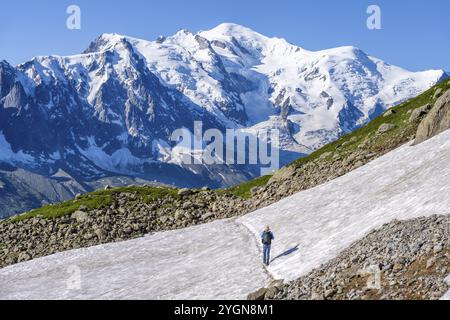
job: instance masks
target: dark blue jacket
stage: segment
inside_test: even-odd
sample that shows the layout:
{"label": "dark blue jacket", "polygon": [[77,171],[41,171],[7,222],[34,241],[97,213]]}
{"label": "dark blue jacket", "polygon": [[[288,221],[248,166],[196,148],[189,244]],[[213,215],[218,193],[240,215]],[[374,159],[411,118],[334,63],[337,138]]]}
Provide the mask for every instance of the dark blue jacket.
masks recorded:
{"label": "dark blue jacket", "polygon": [[263,231],[265,232],[262,232],[261,237],[261,242],[262,240],[263,244],[268,245],[270,245],[272,240],[276,239],[275,238],[272,232],[273,231],[269,231],[268,230],[269,236],[269,243],[265,243],[263,242],[264,236],[264,235],[267,231]]}

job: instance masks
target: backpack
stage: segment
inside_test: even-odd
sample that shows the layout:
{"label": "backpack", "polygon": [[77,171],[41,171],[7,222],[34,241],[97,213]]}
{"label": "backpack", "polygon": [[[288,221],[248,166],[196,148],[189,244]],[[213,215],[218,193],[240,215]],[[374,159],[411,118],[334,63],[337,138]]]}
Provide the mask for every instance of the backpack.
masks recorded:
{"label": "backpack", "polygon": [[272,236],[271,232],[269,232],[265,231],[264,233],[263,231],[262,239],[262,243],[266,245],[270,245],[271,244]]}

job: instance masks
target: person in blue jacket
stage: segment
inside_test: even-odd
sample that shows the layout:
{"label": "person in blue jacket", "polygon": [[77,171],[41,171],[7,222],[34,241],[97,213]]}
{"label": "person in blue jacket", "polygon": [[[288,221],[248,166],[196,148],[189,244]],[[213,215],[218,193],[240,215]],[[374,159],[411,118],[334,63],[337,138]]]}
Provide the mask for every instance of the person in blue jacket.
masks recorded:
{"label": "person in blue jacket", "polygon": [[270,256],[271,244],[274,239],[275,239],[273,234],[269,226],[267,226],[261,235],[261,239],[263,246],[263,262],[267,267],[270,263]]}

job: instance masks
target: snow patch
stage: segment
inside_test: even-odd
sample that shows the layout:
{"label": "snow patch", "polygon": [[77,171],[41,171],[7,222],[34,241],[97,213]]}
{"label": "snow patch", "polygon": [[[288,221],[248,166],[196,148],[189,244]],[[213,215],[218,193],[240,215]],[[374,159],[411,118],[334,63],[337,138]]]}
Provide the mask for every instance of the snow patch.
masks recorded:
{"label": "snow patch", "polygon": [[151,158],[147,159],[142,159],[134,156],[128,148],[122,148],[117,150],[110,155],[104,151],[101,147],[97,146],[96,142],[94,137],[88,137],[88,147],[85,149],[78,147],[79,152],[88,159],[94,163],[102,169],[107,171],[119,173],[128,174],[136,173],[135,169],[140,168],[143,164],[152,162]]}
{"label": "snow patch", "polygon": [[11,147],[11,146],[6,139],[6,138],[1,130],[0,133],[0,161],[2,161],[14,163],[25,163],[29,164],[33,163],[34,159],[34,157],[30,155],[25,153],[21,150],[17,151],[19,152],[14,152]]}

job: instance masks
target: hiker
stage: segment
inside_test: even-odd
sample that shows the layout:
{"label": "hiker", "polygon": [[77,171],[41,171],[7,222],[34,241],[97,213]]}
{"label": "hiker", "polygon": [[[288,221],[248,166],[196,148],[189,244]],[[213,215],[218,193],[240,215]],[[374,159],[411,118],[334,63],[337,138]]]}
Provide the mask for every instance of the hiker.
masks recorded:
{"label": "hiker", "polygon": [[274,241],[274,236],[269,226],[267,226],[261,236],[261,238],[263,246],[263,261],[266,266],[268,266],[270,262],[270,257],[271,243],[273,239]]}

